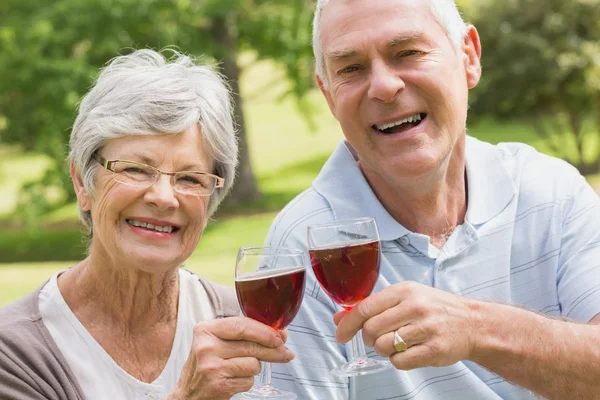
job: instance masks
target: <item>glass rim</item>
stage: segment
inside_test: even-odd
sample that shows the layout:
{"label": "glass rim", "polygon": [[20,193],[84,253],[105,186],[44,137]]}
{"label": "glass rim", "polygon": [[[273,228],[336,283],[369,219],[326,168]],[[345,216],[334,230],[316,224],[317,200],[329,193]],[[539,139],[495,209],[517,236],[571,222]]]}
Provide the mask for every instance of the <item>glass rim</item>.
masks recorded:
{"label": "glass rim", "polygon": [[[286,256],[302,256],[305,254],[301,250],[284,247],[276,246],[268,246],[253,245],[249,246],[244,246],[240,247],[238,253],[242,253],[253,255],[263,255]],[[270,252],[273,250],[284,250],[284,253]],[[267,252],[261,251],[257,250],[267,250]]]}
{"label": "glass rim", "polygon": [[347,226],[356,225],[372,221],[376,223],[375,217],[360,217],[358,218],[353,218],[341,220],[337,220],[326,223],[318,224],[312,224],[307,226],[307,229],[316,229],[327,228],[337,226]]}

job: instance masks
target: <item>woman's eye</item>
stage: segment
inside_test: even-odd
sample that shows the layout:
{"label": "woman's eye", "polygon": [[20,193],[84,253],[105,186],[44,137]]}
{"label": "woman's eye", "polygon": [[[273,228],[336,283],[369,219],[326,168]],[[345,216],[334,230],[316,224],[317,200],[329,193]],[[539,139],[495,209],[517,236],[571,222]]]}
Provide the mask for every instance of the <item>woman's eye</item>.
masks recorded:
{"label": "woman's eye", "polygon": [[125,169],[124,172],[129,173],[145,174],[149,172],[140,168],[134,167],[129,167]]}
{"label": "woman's eye", "polygon": [[179,179],[187,183],[191,183],[196,184],[200,183],[199,180],[192,176],[184,176]]}

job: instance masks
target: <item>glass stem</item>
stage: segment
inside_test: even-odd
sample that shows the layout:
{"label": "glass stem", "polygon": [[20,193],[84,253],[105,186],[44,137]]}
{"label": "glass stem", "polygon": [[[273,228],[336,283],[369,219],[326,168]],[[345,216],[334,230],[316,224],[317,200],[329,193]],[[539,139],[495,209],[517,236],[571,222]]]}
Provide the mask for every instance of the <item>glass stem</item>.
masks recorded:
{"label": "glass stem", "polygon": [[366,357],[366,351],[364,345],[364,343],[362,337],[362,330],[359,330],[357,334],[353,337],[351,341],[352,345],[352,360],[362,357]]}
{"label": "glass stem", "polygon": [[269,362],[262,362],[263,366],[261,376],[261,386],[271,386],[272,382],[271,381],[272,370],[271,363]]}

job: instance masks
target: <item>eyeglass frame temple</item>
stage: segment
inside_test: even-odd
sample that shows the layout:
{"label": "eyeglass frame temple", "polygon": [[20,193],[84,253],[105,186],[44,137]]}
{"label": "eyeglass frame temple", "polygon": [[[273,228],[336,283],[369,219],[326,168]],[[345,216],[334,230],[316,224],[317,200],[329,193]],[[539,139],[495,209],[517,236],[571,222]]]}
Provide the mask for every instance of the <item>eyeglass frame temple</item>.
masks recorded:
{"label": "eyeglass frame temple", "polygon": [[[154,167],[142,163],[138,163],[134,161],[124,160],[113,160],[109,161],[96,152],[91,156],[106,169],[112,172],[115,172],[113,167],[114,163],[119,162],[128,162],[141,165],[146,165],[153,168],[161,174],[171,176],[175,176],[178,172],[168,172],[162,171]],[[223,188],[225,179],[216,175],[198,171],[189,171],[208,175],[214,177],[216,181],[215,184],[215,188]]]}

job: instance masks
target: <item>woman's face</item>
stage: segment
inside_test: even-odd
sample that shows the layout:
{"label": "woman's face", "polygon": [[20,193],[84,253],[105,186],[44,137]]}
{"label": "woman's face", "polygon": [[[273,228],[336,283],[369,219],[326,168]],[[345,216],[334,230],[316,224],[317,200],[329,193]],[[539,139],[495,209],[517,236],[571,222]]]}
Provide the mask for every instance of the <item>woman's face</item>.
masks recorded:
{"label": "woman's face", "polygon": [[[175,192],[171,184],[171,176],[161,175],[155,184],[147,188],[135,187],[115,182],[112,172],[99,166],[95,185],[95,193],[87,199],[93,222],[93,237],[91,245],[91,254],[107,258],[118,265],[127,265],[149,272],[158,272],[178,266],[191,255],[198,243],[207,222],[208,195],[203,197]],[[195,171],[213,173],[213,159],[205,149],[198,127],[176,135],[144,136],[130,136],[109,141],[98,153],[108,160],[126,160],[144,163],[166,172]]]}

